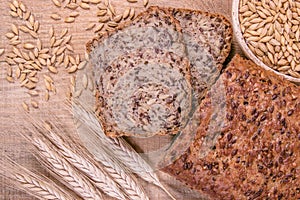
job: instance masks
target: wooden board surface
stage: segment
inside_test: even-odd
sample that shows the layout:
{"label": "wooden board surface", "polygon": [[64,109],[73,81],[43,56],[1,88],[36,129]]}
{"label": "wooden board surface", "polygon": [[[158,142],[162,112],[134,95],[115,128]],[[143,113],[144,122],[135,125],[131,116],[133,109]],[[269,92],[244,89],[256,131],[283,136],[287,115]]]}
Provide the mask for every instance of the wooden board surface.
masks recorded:
{"label": "wooden board surface", "polygon": [[[53,76],[57,90],[57,95],[51,95],[49,102],[44,101],[42,95],[38,97],[33,98],[28,95],[25,89],[21,87],[19,82],[9,83],[6,80],[6,76],[8,65],[0,61],[0,148],[1,156],[8,156],[20,164],[40,173],[44,173],[39,164],[32,155],[30,151],[30,145],[21,137],[17,134],[22,130],[22,124],[27,121],[22,114],[22,110],[21,103],[24,101],[28,103],[32,100],[40,102],[39,109],[34,109],[30,108],[33,114],[40,117],[47,118],[50,111],[55,113],[66,122],[66,127],[73,131],[74,128],[72,119],[69,113],[63,109],[62,100],[66,98],[67,89],[69,85],[70,76],[63,67],[59,69],[59,73]],[[74,55],[78,54],[83,58],[86,42],[95,36],[94,32],[84,30],[90,22],[97,22],[98,18],[96,15],[96,6],[92,6],[91,10],[86,10],[79,8],[77,10],[80,14],[73,23],[65,24],[63,20],[55,21],[50,18],[51,13],[57,13],[64,17],[68,16],[71,11],[67,9],[55,7],[51,0],[24,0],[22,1],[40,23],[39,36],[43,44],[49,44],[48,31],[52,25],[58,35],[64,27],[69,29],[68,34],[72,34],[72,39],[71,43],[74,48]],[[154,5],[198,9],[206,11],[220,13],[231,19],[231,0],[149,0],[149,5]],[[21,25],[25,22],[16,18],[12,18],[9,14],[9,1],[5,0],[1,0],[0,3],[1,10],[0,15],[1,24],[0,29],[0,48],[4,48],[6,52],[11,52],[13,47],[9,45],[9,41],[4,35],[11,30],[11,24]],[[5,180],[0,177],[0,199],[13,199],[24,200],[33,198],[12,187],[7,185]],[[138,12],[144,9],[141,0],[134,4],[130,4],[124,0],[111,0],[111,4],[115,7],[117,13],[122,13],[126,7],[135,7],[136,11]],[[162,191],[155,187],[146,185],[148,183],[143,183],[151,199],[168,199]],[[169,178],[161,173],[161,179],[170,187],[169,189],[176,194],[191,192],[184,187],[179,191],[171,188],[178,188],[178,183],[168,183]],[[37,41],[27,34],[20,35],[22,41],[36,42]],[[240,50],[234,41],[231,56],[236,52],[240,52]],[[46,90],[41,80],[37,88],[42,93]],[[1,55],[0,60],[3,61],[5,57]]]}

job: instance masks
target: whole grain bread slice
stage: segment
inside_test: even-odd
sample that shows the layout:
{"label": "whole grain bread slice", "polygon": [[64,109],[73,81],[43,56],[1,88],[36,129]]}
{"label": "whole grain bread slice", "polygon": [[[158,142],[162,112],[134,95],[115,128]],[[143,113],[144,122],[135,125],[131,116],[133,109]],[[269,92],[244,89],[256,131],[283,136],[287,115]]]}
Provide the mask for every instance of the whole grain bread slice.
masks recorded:
{"label": "whole grain bread slice", "polygon": [[[163,168],[163,170],[193,188],[207,195],[212,199],[299,199],[300,181],[300,150],[300,88],[275,74],[261,68],[250,61],[236,55],[222,74],[214,86],[221,86],[206,95],[200,106],[200,123],[194,140],[186,152],[172,164]],[[219,102],[214,106],[214,97],[220,90],[224,90],[224,102]],[[212,126],[212,120],[223,115],[220,121],[222,125],[218,127]]]}
{"label": "whole grain bread slice", "polygon": [[109,65],[100,76],[98,91],[96,95],[98,112],[99,118],[103,125],[104,132],[109,136],[113,137],[125,135],[143,137],[155,135],[176,134],[187,121],[188,116],[191,110],[191,97],[190,68],[188,59],[177,55],[173,53],[159,49],[143,49],[120,56]]}
{"label": "whole grain bread slice", "polygon": [[87,49],[90,54],[91,59],[90,60],[93,67],[94,65],[95,78],[99,77],[102,72],[109,63],[119,56],[141,48],[154,48],[167,50],[177,54],[180,56],[186,56],[185,46],[183,42],[180,25],[178,21],[171,16],[169,14],[166,10],[161,9],[158,7],[152,7],[141,13],[133,21],[124,23],[123,25],[111,32],[107,32],[94,39],[87,44]]}

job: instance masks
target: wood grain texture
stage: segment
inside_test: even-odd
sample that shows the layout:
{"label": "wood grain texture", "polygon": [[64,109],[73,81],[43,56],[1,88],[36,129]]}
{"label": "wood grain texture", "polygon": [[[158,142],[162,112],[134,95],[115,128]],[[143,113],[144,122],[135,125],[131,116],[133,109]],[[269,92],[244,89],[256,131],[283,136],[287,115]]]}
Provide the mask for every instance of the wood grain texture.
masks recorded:
{"label": "wood grain texture", "polygon": [[[8,66],[4,62],[0,62],[0,150],[1,156],[5,155],[10,157],[20,164],[34,171],[44,174],[45,172],[30,152],[31,146],[22,138],[17,133],[22,130],[22,124],[27,123],[22,114],[23,111],[21,105],[22,101],[30,102],[32,98],[27,94],[25,89],[21,87],[18,82],[9,84],[6,80],[6,70]],[[83,57],[86,42],[95,36],[94,31],[84,31],[90,22],[97,22],[96,10],[96,6],[92,6],[92,10],[85,10],[78,8],[80,15],[76,18],[75,23],[65,24],[63,20],[55,21],[50,18],[51,13],[57,13],[64,17],[70,15],[70,10],[54,6],[51,0],[24,0],[22,1],[40,23],[40,27],[39,36],[44,44],[49,43],[48,30],[52,25],[58,34],[64,28],[69,28],[69,33],[73,35],[71,43],[75,50],[74,53],[79,54]],[[42,96],[35,98],[40,104],[40,108],[33,111],[34,115],[47,119],[49,112],[55,113],[66,122],[66,128],[76,131],[73,125],[72,117],[63,107],[62,100],[66,98],[66,88],[68,88],[70,75],[66,73],[62,66],[57,75],[53,76],[57,90],[57,94],[51,96],[49,102],[44,102]],[[197,9],[211,12],[220,13],[231,19],[231,0],[149,0],[149,5],[154,5]],[[19,25],[23,23],[20,19],[12,18],[9,14],[9,1],[5,0],[0,0],[0,5],[1,9],[0,16],[1,23],[0,30],[0,48],[5,48],[5,52],[10,52],[13,48],[8,45],[9,41],[4,35],[10,30],[12,23]],[[7,185],[7,181],[0,177],[0,200],[4,199],[19,200],[28,200],[33,198],[18,190],[11,186]],[[170,178],[163,174],[159,174],[164,182],[174,194],[189,194],[191,199],[196,198],[196,194],[184,187],[178,190],[179,183],[175,182],[169,182]],[[137,12],[143,10],[142,1],[140,0],[135,4],[131,4],[124,0],[110,0],[111,4],[116,7],[116,12],[121,12],[126,8],[130,6],[134,6]],[[156,187],[147,185],[149,184],[143,182],[146,192],[153,199],[167,199],[166,195]],[[35,42],[33,38],[25,34],[21,34],[21,40]],[[231,56],[236,52],[240,52],[240,50],[234,41]],[[41,91],[45,90],[43,83],[38,85],[37,89]],[[4,56],[0,56],[0,61],[4,60]],[[42,74],[48,72],[44,71],[38,76],[42,77]]]}

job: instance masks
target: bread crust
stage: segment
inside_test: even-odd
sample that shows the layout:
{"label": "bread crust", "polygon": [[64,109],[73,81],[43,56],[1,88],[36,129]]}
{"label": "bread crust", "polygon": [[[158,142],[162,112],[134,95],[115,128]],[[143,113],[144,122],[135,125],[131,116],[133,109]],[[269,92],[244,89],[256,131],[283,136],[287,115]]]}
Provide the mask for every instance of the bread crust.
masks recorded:
{"label": "bread crust", "polygon": [[300,194],[300,154],[299,150],[300,144],[300,88],[272,72],[264,70],[248,60],[236,55],[215,84],[224,84],[226,94],[225,99],[226,113],[223,126],[218,139],[212,150],[205,157],[201,156],[203,148],[203,142],[207,136],[209,127],[213,114],[212,93],[208,93],[200,106],[200,124],[194,141],[184,154],[172,164],[164,168],[163,170],[189,186],[207,195],[212,199],[298,199]]}
{"label": "bread crust", "polygon": [[157,6],[151,6],[145,11],[138,14],[136,18],[132,21],[127,21],[123,23],[112,31],[108,31],[104,32],[91,40],[92,41],[87,42],[86,47],[87,53],[91,53],[94,48],[100,43],[111,36],[111,35],[115,34],[120,31],[124,30],[126,28],[134,25],[140,22],[144,22],[144,23],[150,20],[153,16],[153,15],[158,16],[162,18],[162,20],[171,25],[172,24],[174,30],[178,32],[182,32],[182,29],[178,20],[177,20],[173,17],[165,10]]}

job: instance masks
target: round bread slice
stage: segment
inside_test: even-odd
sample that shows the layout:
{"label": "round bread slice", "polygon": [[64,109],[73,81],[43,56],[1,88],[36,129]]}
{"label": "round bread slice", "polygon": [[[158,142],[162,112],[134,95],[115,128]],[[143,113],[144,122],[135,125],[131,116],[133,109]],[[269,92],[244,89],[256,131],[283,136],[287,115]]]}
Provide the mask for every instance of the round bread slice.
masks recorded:
{"label": "round bread slice", "polygon": [[143,49],[121,56],[109,65],[100,76],[98,90],[96,97],[99,118],[103,126],[105,134],[112,137],[122,136],[124,135],[128,136],[147,137],[155,135],[176,134],[187,121],[191,108],[191,85],[189,61],[185,58],[170,52],[159,49]]}

